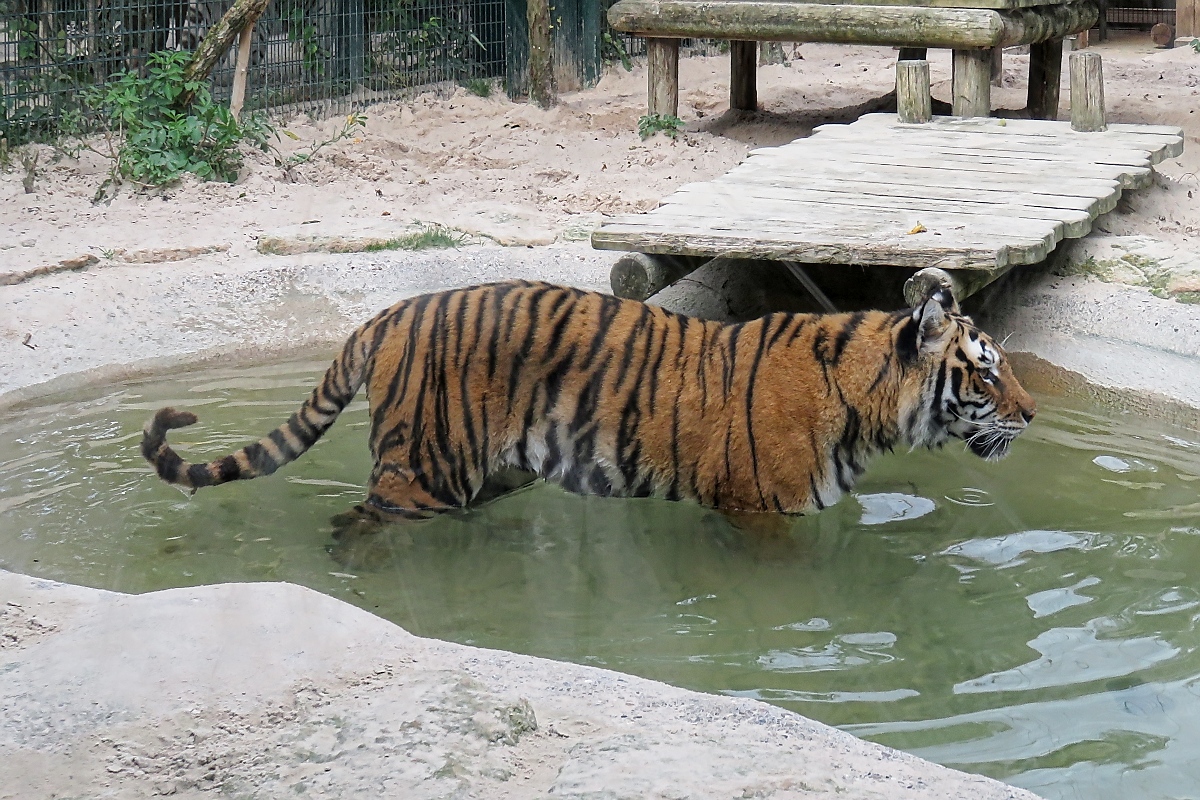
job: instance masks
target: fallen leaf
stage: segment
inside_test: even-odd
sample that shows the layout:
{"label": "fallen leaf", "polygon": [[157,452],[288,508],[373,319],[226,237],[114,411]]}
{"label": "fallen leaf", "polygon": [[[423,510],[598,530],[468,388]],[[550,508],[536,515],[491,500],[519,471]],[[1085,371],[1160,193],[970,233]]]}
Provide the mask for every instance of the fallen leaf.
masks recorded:
{"label": "fallen leaf", "polygon": [[908,233],[910,235],[918,234],[927,231],[927,228],[922,224],[918,222]]}

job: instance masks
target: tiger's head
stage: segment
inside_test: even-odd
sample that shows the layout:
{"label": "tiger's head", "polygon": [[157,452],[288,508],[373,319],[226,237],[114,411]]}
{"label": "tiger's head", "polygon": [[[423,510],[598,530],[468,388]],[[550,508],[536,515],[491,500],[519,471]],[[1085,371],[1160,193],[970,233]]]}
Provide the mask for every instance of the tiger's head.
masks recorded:
{"label": "tiger's head", "polygon": [[923,303],[910,311],[901,328],[902,333],[912,338],[908,349],[916,366],[914,383],[900,414],[908,440],[914,445],[939,446],[951,437],[963,440],[973,453],[990,461],[999,460],[1008,454],[1011,444],[1029,425],[1037,411],[1036,403],[1015,378],[1003,349],[990,336],[976,328],[971,319],[962,314],[949,288],[937,286]]}

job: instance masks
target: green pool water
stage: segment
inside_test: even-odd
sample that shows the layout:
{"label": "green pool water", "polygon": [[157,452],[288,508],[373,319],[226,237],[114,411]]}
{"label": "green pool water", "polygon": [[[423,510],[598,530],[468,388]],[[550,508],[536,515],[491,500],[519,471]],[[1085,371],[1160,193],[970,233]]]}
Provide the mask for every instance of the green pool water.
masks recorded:
{"label": "green pool water", "polygon": [[876,461],[853,496],[820,515],[799,520],[785,540],[747,539],[714,513],[684,503],[576,497],[540,484],[474,511],[378,535],[353,553],[331,552],[330,517],[360,499],[369,467],[365,402],[357,402],[309,454],[273,477],[206,490],[191,498],[153,477],[138,455],[141,424],[166,403],[194,409],[202,422],[172,435],[180,450],[194,459],[221,455],[269,431],[303,400],[327,362],[296,362],[249,369],[200,371],[99,389],[8,414],[0,428],[0,566],[28,574],[129,593],[224,581],[292,581],[360,605],[421,635],[611,668],[698,690],[759,698],[939,762],[1025,786],[1049,798],[1200,798],[1200,434],[1045,399],[1037,420],[1006,461],[990,465],[954,446],[940,452],[898,453]]}

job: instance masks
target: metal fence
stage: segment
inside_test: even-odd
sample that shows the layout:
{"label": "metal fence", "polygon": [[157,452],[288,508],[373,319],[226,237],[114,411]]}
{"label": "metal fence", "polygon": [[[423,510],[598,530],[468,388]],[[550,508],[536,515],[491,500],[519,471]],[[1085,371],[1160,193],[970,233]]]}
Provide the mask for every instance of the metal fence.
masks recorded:
{"label": "metal fence", "polygon": [[[252,37],[246,107],[326,114],[343,113],[371,102],[406,97],[415,89],[444,83],[503,78],[506,69],[505,0],[274,0],[256,26]],[[80,93],[128,70],[144,73],[148,54],[164,50],[192,50],[232,4],[232,0],[0,0],[0,134],[14,143],[53,135],[63,116],[79,108]],[[233,47],[212,75],[212,91],[218,100],[229,97],[237,46]]]}

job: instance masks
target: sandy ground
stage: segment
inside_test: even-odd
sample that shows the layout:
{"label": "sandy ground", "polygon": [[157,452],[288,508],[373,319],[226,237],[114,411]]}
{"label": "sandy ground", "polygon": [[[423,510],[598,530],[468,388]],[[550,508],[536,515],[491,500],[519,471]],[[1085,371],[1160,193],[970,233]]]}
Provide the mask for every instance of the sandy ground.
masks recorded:
{"label": "sandy ground", "polygon": [[430,798],[632,800],[711,798],[956,800],[1035,800],[1034,795],[982,777],[970,776],[873,744],[764,703],[699,694],[608,671],[424,639],[341,601],[289,584],[238,584],[169,590],[135,597],[69,586],[0,571],[0,707],[0,798],[220,796],[267,798]]}
{"label": "sandy ground", "polygon": [[[449,98],[426,94],[409,103],[371,106],[364,135],[326,148],[288,184],[266,155],[253,154],[237,184],[185,182],[165,191],[142,194],[124,191],[107,206],[90,202],[105,170],[96,156],[73,162],[44,147],[31,195],[24,192],[19,165],[0,176],[0,271],[20,271],[90,253],[102,264],[169,260],[202,250],[225,250],[224,258],[246,257],[264,234],[291,226],[383,229],[420,220],[487,235],[505,244],[546,244],[555,240],[586,238],[598,215],[649,209],[678,185],[713,178],[736,164],[752,147],[779,144],[810,133],[817,123],[852,120],[893,86],[895,52],[891,49],[808,44],[786,47],[789,64],[759,67],[760,114],[728,114],[728,57],[690,57],[681,62],[681,115],[689,131],[674,141],[660,135],[641,142],[636,133],[637,118],[645,112],[645,68],[610,68],[597,88],[565,95],[550,112],[511,102],[501,94],[484,100],[459,89]],[[1100,233],[1150,235],[1184,247],[1194,247],[1200,234],[1200,204],[1191,198],[1200,168],[1200,55],[1187,48],[1157,50],[1142,39],[1102,45],[1110,121],[1173,124],[1186,129],[1188,146],[1181,160],[1163,165],[1157,189],[1132,194],[1117,213],[1101,221]],[[1008,54],[1003,88],[994,90],[994,105],[1011,109],[1023,107],[1028,56]],[[312,121],[302,117],[285,122],[300,141],[284,138],[282,148],[299,148],[336,130],[341,120]],[[931,52],[934,96],[949,100],[949,52]]]}

